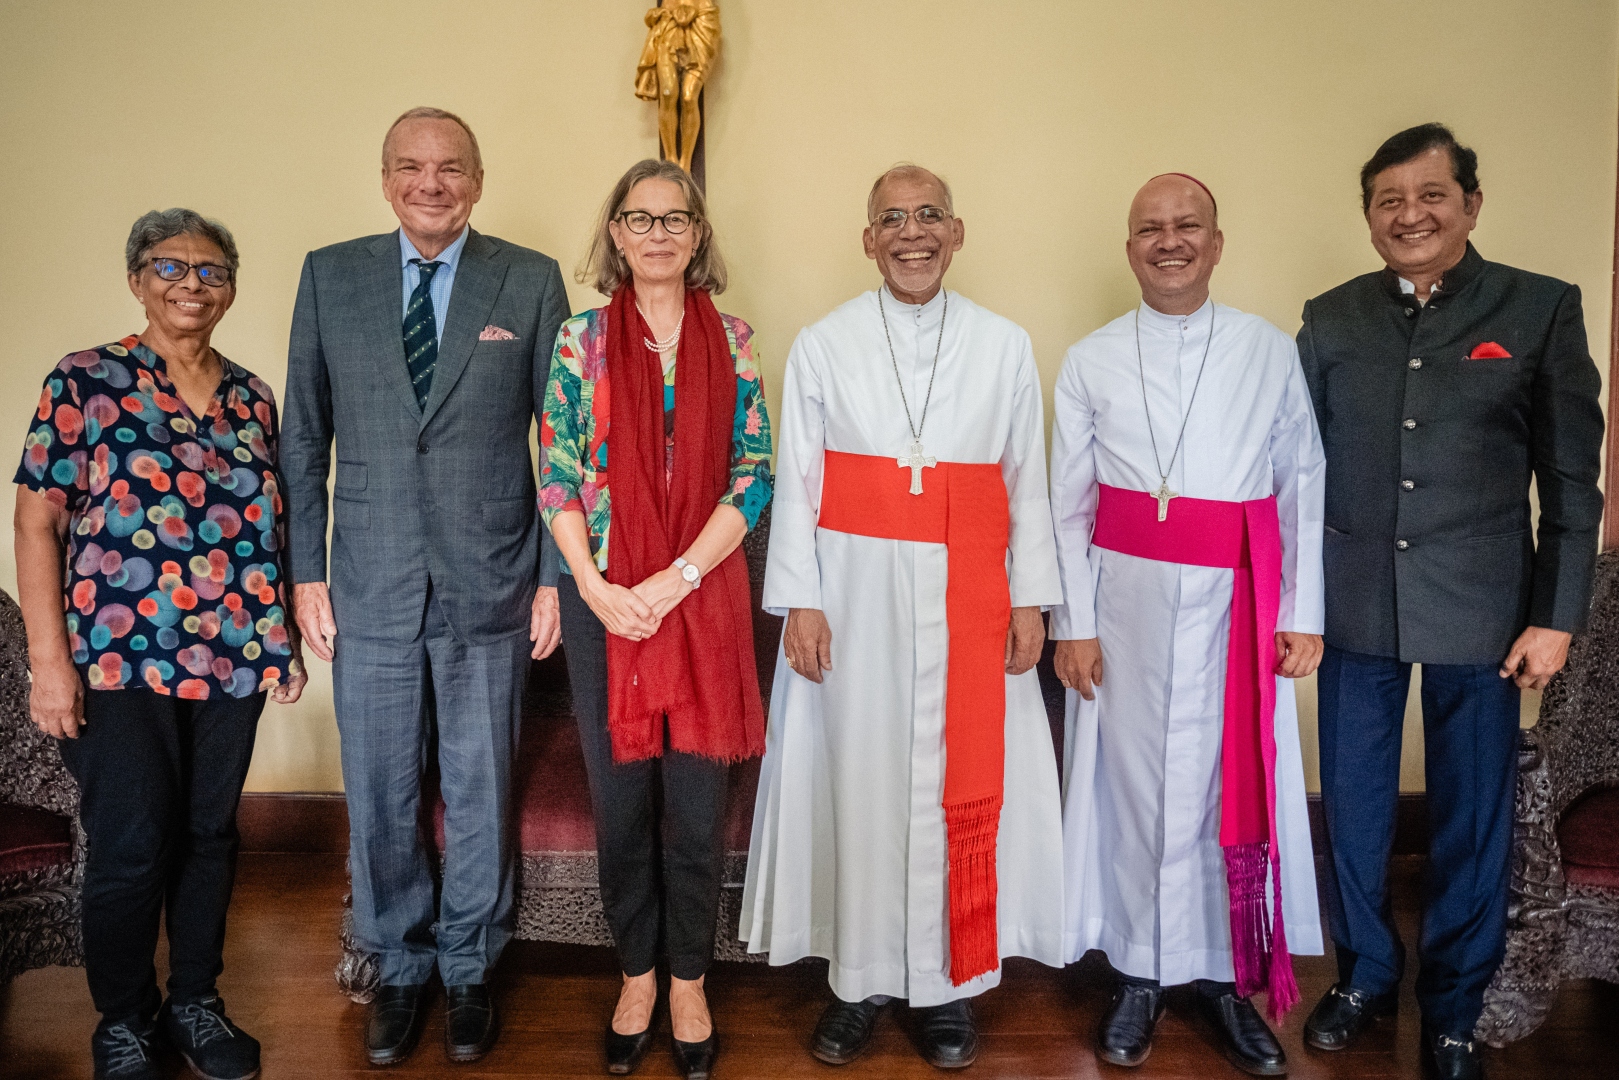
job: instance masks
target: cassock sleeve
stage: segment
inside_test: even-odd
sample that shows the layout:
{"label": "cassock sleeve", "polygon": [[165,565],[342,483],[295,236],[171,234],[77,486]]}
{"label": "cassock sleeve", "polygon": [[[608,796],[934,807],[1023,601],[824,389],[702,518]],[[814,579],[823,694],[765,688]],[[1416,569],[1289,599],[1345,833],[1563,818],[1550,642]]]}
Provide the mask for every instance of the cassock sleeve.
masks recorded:
{"label": "cassock sleeve", "polygon": [[1277,630],[1320,635],[1324,624],[1324,590],[1322,557],[1324,508],[1325,460],[1309,388],[1305,379],[1298,348],[1293,341],[1277,331],[1276,349],[1284,354],[1286,385],[1271,432],[1270,450],[1282,541],[1283,573]]}
{"label": "cassock sleeve", "polygon": [[789,353],[783,384],[782,406],[777,434],[777,469],[763,597],[763,608],[775,615],[786,615],[791,608],[821,608],[820,572],[816,540],[825,446],[825,414],[819,367],[815,360],[816,346],[808,329],[800,332]]}
{"label": "cassock sleeve", "polygon": [[1019,331],[1009,440],[1000,462],[1003,479],[1008,492],[1010,517],[1010,557],[1009,578],[1011,603],[1015,607],[1051,607],[1063,603],[1046,481],[1043,400],[1030,338]]}
{"label": "cassock sleeve", "polygon": [[1051,465],[1051,509],[1064,602],[1052,611],[1050,636],[1055,640],[1096,638],[1095,591],[1089,552],[1097,505],[1097,484],[1094,454],[1094,417],[1080,370],[1079,345],[1070,349],[1058,377],[1054,397],[1055,416]]}

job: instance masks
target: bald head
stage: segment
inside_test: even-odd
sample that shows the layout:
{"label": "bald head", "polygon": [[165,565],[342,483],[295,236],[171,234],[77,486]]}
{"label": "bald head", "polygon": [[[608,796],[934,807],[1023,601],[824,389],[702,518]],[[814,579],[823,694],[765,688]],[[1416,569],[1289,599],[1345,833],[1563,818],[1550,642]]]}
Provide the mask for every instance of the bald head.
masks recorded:
{"label": "bald head", "polygon": [[1192,314],[1208,299],[1208,283],[1223,251],[1223,237],[1218,228],[1216,207],[1211,193],[1191,177],[1170,173],[1154,177],[1140,188],[1131,204],[1126,249],[1131,268],[1141,286],[1143,298],[1154,309],[1167,314]]}
{"label": "bald head", "polygon": [[953,200],[951,190],[945,181],[929,170],[919,166],[907,163],[893,166],[878,177],[874,183],[868,197],[867,218],[871,220],[882,210],[887,208],[879,203],[885,186],[891,182],[906,182],[908,186],[915,184],[931,185],[936,192],[936,204],[953,213]]}

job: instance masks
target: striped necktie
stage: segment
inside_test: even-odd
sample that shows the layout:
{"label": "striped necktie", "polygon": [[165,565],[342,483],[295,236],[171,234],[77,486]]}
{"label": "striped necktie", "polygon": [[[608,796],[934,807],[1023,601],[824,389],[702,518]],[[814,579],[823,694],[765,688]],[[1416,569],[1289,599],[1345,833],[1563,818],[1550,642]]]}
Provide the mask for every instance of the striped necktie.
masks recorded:
{"label": "striped necktie", "polygon": [[423,409],[431,387],[438,349],[438,336],[434,308],[430,292],[431,281],[443,263],[411,259],[411,263],[419,269],[419,281],[410,298],[403,321],[404,344],[408,369],[418,406]]}

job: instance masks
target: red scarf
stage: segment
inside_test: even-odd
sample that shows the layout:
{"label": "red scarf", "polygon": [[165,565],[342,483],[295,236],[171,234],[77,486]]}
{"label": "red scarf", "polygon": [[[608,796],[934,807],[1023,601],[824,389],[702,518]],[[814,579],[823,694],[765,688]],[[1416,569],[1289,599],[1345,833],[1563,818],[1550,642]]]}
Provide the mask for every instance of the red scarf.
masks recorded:
{"label": "red scarf", "polygon": [[[729,488],[737,388],[735,363],[723,323],[707,291],[687,290],[677,364],[673,475],[666,484],[663,369],[659,355],[644,345],[651,333],[636,307],[633,286],[627,283],[614,294],[606,314],[606,351],[609,395],[611,530],[606,581],[629,589],[668,566],[692,544]],[[665,616],[657,633],[641,642],[607,634],[609,726],[615,761],[624,762],[660,756],[666,744],[674,750],[728,762],[760,756],[764,748],[764,717],[755,664],[748,569],[740,546],[703,576],[701,585]]]}

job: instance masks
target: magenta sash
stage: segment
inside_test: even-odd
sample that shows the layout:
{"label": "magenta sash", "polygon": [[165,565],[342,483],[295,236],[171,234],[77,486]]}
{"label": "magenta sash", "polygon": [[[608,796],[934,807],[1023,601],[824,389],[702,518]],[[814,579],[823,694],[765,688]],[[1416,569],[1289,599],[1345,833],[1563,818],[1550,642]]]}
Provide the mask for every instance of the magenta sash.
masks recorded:
{"label": "magenta sash", "polygon": [[[1286,944],[1282,905],[1275,773],[1276,627],[1280,598],[1282,551],[1276,498],[1231,502],[1176,497],[1170,502],[1166,521],[1157,521],[1158,500],[1146,493],[1101,485],[1093,544],[1113,551],[1163,562],[1234,569],[1234,577],[1224,702],[1220,839],[1227,869],[1234,968],[1239,996],[1268,989],[1267,1010],[1277,1020],[1300,1000]],[[1271,919],[1266,919],[1266,876],[1271,880]]]}

